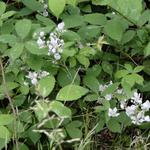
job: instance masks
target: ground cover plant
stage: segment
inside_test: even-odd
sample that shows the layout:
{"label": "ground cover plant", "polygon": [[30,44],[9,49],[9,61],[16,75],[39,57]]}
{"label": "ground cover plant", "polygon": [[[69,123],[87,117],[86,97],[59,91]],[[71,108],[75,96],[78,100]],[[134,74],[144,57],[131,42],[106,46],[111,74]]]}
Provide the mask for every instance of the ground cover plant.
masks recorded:
{"label": "ground cover plant", "polygon": [[111,150],[117,149],[120,150],[125,149],[146,150],[150,149],[149,136],[150,118],[149,114],[150,104],[150,5],[149,0],[62,0],[1,0],[0,3],[0,149],[11,150],[27,150],[31,149],[40,150]]}

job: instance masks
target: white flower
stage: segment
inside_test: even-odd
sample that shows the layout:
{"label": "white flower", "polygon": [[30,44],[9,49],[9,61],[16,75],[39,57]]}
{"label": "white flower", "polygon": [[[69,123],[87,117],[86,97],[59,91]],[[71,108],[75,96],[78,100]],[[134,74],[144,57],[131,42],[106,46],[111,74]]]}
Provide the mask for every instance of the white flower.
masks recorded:
{"label": "white flower", "polygon": [[65,31],[64,30],[64,26],[65,26],[64,22],[60,22],[62,23],[59,23],[56,29],[56,31],[61,32]]}
{"label": "white flower", "polygon": [[125,108],[127,104],[126,103],[127,99],[122,100],[120,101],[120,105],[121,109],[125,109]]}
{"label": "white flower", "polygon": [[48,5],[46,4],[44,4],[44,9],[47,9],[48,7]]}
{"label": "white flower", "polygon": [[142,102],[142,98],[140,97],[140,93],[134,92],[133,97],[131,97],[133,103],[136,103],[141,104]]}
{"label": "white flower", "polygon": [[35,72],[33,72],[29,71],[29,73],[26,77],[30,79],[32,79],[37,78],[38,74]]}
{"label": "white flower", "polygon": [[146,115],[144,119],[146,122],[150,122],[150,118],[147,114],[147,117]]}
{"label": "white flower", "polygon": [[102,92],[106,89],[106,85],[104,85],[100,84],[99,87],[99,91]]}
{"label": "white flower", "polygon": [[44,48],[45,46],[45,41],[39,37],[37,41],[37,43],[39,47],[40,48]]}
{"label": "white flower", "polygon": [[61,59],[61,55],[59,53],[55,53],[54,56],[54,57],[56,60],[60,60]]}
{"label": "white flower", "polygon": [[41,71],[38,76],[39,79],[40,77],[40,79],[49,75],[49,72],[45,71]]}
{"label": "white flower", "polygon": [[117,92],[119,94],[123,94],[123,89],[117,89],[116,93]]}
{"label": "white flower", "polygon": [[108,94],[104,96],[107,101],[108,99],[108,101],[112,99],[112,94]]}
{"label": "white flower", "polygon": [[32,78],[34,79],[31,79],[31,83],[34,85],[36,85],[38,81],[36,78]]}
{"label": "white flower", "polygon": [[136,112],[137,106],[136,105],[133,105],[126,107],[125,111],[126,109],[126,114],[129,116],[134,115]]}
{"label": "white flower", "polygon": [[42,38],[45,34],[42,30],[39,34]]}
{"label": "white flower", "polygon": [[141,109],[147,111],[150,109],[150,103],[148,99],[147,101],[142,104],[141,105]]}
{"label": "white flower", "polygon": [[116,107],[112,109],[110,107],[108,111],[108,116],[111,117],[115,117],[119,116],[119,113],[117,113],[117,108]]}

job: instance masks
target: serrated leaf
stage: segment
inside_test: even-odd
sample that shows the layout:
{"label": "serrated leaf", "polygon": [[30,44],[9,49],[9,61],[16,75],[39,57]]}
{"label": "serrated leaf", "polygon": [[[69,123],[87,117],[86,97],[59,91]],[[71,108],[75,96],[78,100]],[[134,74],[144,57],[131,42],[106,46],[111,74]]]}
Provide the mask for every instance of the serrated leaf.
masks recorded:
{"label": "serrated leaf", "polygon": [[140,72],[141,71],[144,69],[144,66],[136,66],[138,67],[134,68],[133,72],[136,73]]}
{"label": "serrated leaf", "polygon": [[42,4],[39,2],[35,0],[21,0],[24,5],[30,9],[36,11],[43,11],[43,9],[44,9]]}
{"label": "serrated leaf", "polygon": [[107,124],[108,129],[113,132],[121,133],[121,125],[118,123],[119,122],[114,119],[110,119]]}
{"label": "serrated leaf", "polygon": [[58,94],[57,95],[56,99],[62,101],[72,101],[77,100],[83,96],[87,93],[88,93],[89,90],[80,86],[72,84],[71,84],[69,85],[68,85],[64,87],[61,89],[60,90]]}
{"label": "serrated leaf", "polygon": [[115,40],[120,41],[123,35],[124,30],[122,25],[120,21],[114,19],[109,21],[108,21],[104,28],[105,33],[110,37]]}
{"label": "serrated leaf", "polygon": [[65,7],[66,1],[67,0],[50,0],[48,1],[49,7],[49,8],[56,17],[58,18],[59,16],[63,11]]}
{"label": "serrated leaf", "polygon": [[3,125],[7,125],[13,122],[14,118],[13,115],[7,114],[0,114],[0,126]]}
{"label": "serrated leaf", "polygon": [[54,87],[55,83],[55,78],[52,76],[48,76],[42,79],[38,82],[38,86],[37,89],[39,93],[42,97],[47,97],[52,91]]}
{"label": "serrated leaf", "polygon": [[99,82],[95,77],[91,76],[85,76],[83,80],[84,86],[85,84],[88,88],[97,93],[99,92]]}
{"label": "serrated leaf", "polygon": [[10,131],[5,127],[1,125],[0,126],[0,139],[5,139],[7,141],[10,139],[11,135]]}
{"label": "serrated leaf", "polygon": [[12,16],[17,12],[13,11],[7,11],[7,12],[1,15],[1,19],[6,19]]}
{"label": "serrated leaf", "polygon": [[17,42],[17,39],[15,35],[7,34],[3,34],[1,35],[0,36],[0,42],[5,43],[13,44]]}
{"label": "serrated leaf", "polygon": [[105,24],[107,20],[105,16],[105,15],[98,13],[92,13],[94,14],[90,14],[84,15],[84,20],[89,23],[95,25],[104,25]]}
{"label": "serrated leaf", "polygon": [[14,45],[15,46],[11,48],[10,51],[10,57],[13,61],[18,58],[19,58],[19,57],[22,53],[23,52],[24,44],[22,43],[17,43]]}
{"label": "serrated leaf", "polygon": [[59,117],[64,118],[71,118],[71,111],[68,107],[64,106],[61,102],[55,101],[54,101],[50,103],[49,108],[50,106],[50,111],[52,111],[58,115]]}
{"label": "serrated leaf", "polygon": [[28,36],[29,33],[31,28],[31,21],[27,19],[24,19],[17,21],[15,25],[15,29],[18,35],[21,39],[23,39]]}
{"label": "serrated leaf", "polygon": [[5,12],[6,8],[6,4],[4,2],[0,2],[0,16]]}
{"label": "serrated leaf", "polygon": [[146,57],[150,55],[150,41],[145,48],[144,51],[144,53],[145,57]]}

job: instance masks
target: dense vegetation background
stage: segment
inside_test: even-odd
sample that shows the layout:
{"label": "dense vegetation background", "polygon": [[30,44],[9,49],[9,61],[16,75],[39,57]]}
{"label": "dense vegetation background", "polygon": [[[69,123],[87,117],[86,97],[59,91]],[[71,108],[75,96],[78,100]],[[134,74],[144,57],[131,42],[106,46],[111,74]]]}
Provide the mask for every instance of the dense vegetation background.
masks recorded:
{"label": "dense vegetation background", "polygon": [[150,4],[149,0],[46,0],[1,0],[0,3],[0,149],[12,150],[27,150],[31,149],[40,150],[67,150],[71,149],[78,150],[110,150],[116,149],[120,150],[124,149],[147,150],[150,148],[149,138],[150,116],[149,117],[150,101]]}

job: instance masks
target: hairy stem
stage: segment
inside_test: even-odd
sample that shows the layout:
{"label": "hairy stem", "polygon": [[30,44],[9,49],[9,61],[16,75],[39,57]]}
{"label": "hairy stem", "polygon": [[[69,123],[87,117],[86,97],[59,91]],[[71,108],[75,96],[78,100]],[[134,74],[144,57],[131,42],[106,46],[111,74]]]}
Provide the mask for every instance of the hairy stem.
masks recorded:
{"label": "hairy stem", "polygon": [[9,91],[8,90],[6,81],[5,76],[3,64],[1,57],[0,58],[0,66],[2,75],[3,85],[2,83],[5,95],[7,98],[9,102],[10,106],[11,107],[14,118],[14,122],[13,126],[14,132],[14,142],[16,146],[16,150],[19,150],[18,144],[17,131],[17,112],[14,106],[11,98],[9,94]]}

